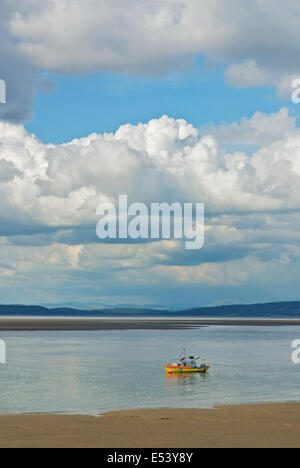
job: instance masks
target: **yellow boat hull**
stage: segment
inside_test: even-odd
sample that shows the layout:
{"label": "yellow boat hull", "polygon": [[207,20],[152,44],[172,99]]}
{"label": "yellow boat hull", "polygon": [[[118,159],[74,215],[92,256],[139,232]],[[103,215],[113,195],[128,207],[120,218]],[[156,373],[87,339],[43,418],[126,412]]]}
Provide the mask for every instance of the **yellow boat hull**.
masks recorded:
{"label": "yellow boat hull", "polygon": [[183,374],[200,373],[204,374],[205,373],[209,370],[210,366],[200,367],[202,368],[197,368],[179,367],[166,365],[165,367],[166,369],[166,373],[171,374]]}

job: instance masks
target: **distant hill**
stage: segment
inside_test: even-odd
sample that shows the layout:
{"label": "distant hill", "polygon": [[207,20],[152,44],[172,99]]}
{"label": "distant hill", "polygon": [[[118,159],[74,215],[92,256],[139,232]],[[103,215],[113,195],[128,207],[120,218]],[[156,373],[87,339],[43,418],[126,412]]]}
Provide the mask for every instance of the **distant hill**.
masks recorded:
{"label": "distant hill", "polygon": [[118,317],[134,316],[143,317],[147,316],[156,317],[166,316],[175,317],[184,316],[207,317],[247,317],[300,318],[300,302],[279,302],[275,303],[258,304],[244,305],[231,305],[190,309],[179,311],[172,311],[141,308],[108,308],[96,310],[89,310],[61,307],[63,308],[49,308],[38,306],[12,305],[0,305],[0,316],[34,316],[38,317],[49,316],[54,316],[77,317],[84,316],[105,317],[120,316]]}
{"label": "distant hill", "polygon": [[230,305],[206,308],[199,308],[186,311],[187,315],[194,316],[202,315],[211,316],[222,316],[235,317],[239,316],[252,317],[281,317],[300,318],[300,302],[278,302],[274,303],[257,304],[243,305]]}

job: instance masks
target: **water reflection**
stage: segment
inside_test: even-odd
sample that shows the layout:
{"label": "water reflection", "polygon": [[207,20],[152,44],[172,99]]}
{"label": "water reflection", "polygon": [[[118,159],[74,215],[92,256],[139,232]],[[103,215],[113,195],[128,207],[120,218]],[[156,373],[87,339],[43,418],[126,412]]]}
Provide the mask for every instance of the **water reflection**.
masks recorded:
{"label": "water reflection", "polygon": [[177,401],[180,402],[179,406],[183,407],[188,406],[192,406],[186,403],[192,401],[195,403],[200,402],[204,399],[204,395],[209,393],[209,388],[208,383],[210,378],[209,374],[165,374],[165,390],[167,399],[171,402],[176,398]]}
{"label": "water reflection", "polygon": [[210,374],[209,373],[203,374],[171,374],[166,373],[165,376],[166,386],[172,389],[174,389],[182,387],[193,387],[197,385],[199,386],[202,383],[209,380],[210,376]]}
{"label": "water reflection", "polygon": [[[212,327],[195,330],[177,331],[139,331],[69,332],[7,332],[0,336],[6,341],[9,351],[9,360],[7,365],[1,367],[0,377],[1,385],[0,413],[13,413],[30,412],[99,414],[107,411],[131,408],[180,407],[209,407],[219,405],[254,402],[299,400],[299,366],[295,366],[290,359],[291,351],[290,343],[299,337],[299,327],[249,327]],[[207,374],[165,374],[164,367],[166,359],[187,343],[193,349],[203,348],[213,367]],[[256,363],[254,372],[252,363]]]}

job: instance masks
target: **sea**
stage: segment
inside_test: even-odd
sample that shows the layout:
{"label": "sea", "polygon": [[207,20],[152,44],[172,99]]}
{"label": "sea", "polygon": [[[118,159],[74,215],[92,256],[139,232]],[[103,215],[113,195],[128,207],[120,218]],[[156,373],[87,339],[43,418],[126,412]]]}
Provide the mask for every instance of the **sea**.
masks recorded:
{"label": "sea", "polygon": [[[0,339],[6,342],[7,363],[0,365],[0,414],[39,413],[100,415],[111,410],[153,408],[212,408],[217,406],[269,402],[300,402],[300,366],[292,362],[292,343],[300,338],[300,326],[261,326],[211,326],[184,330],[154,330],[30,332],[0,332]],[[198,355],[212,367],[207,375],[166,375],[164,365],[177,359],[184,347],[189,355]]]}

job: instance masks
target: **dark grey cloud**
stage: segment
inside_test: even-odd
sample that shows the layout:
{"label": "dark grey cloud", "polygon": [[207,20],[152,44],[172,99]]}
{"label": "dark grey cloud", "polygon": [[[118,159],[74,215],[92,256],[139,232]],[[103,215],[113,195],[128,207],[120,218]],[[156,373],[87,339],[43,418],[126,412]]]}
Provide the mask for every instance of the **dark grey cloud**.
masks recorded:
{"label": "dark grey cloud", "polygon": [[10,19],[12,14],[19,5],[20,2],[13,0],[10,2],[7,0],[2,0],[1,5],[0,30],[0,79],[5,80],[7,93],[6,100],[6,104],[0,104],[0,120],[4,120],[10,122],[22,122],[30,119],[33,104],[36,92],[39,75],[39,71],[37,67],[33,65],[29,59],[24,56],[18,49],[10,31]]}
{"label": "dark grey cloud", "polygon": [[9,162],[1,158],[0,163],[0,183],[3,182],[7,182],[14,179],[14,177],[22,174],[14,165],[12,162]]}

